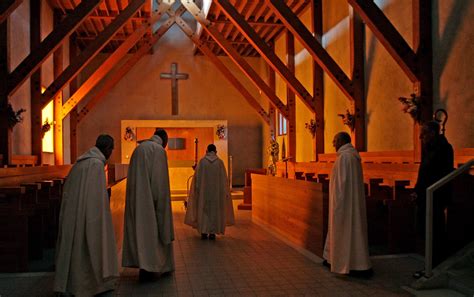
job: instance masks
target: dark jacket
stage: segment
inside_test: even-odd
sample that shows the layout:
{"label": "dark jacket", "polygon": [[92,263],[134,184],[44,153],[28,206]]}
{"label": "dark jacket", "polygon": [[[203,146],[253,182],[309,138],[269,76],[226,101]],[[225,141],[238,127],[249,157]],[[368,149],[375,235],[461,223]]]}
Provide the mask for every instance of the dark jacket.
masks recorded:
{"label": "dark jacket", "polygon": [[[426,189],[433,184],[448,174],[453,171],[454,157],[453,147],[451,146],[444,135],[439,135],[431,144],[427,145],[423,148],[421,162],[419,169],[417,181],[415,188],[415,191],[418,197],[417,202],[418,206],[425,208],[426,201]],[[451,187],[448,185],[439,189],[434,192],[434,202],[435,206],[445,208],[449,202],[451,197]]]}

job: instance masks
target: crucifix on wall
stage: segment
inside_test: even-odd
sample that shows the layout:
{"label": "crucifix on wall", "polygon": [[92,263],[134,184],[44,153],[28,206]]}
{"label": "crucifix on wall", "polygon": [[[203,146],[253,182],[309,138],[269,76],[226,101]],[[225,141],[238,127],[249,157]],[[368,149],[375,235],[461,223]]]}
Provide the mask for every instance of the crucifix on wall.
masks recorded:
{"label": "crucifix on wall", "polygon": [[176,63],[172,63],[171,66],[171,72],[169,73],[161,73],[160,76],[161,79],[171,79],[172,85],[172,115],[178,115],[178,81],[179,79],[184,80],[188,79],[189,75],[185,73],[178,73],[178,64]]}

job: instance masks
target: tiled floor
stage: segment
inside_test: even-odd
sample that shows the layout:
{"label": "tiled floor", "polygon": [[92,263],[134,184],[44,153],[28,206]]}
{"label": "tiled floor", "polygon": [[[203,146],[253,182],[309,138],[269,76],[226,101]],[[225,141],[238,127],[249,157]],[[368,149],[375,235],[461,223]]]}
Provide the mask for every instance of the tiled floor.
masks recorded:
{"label": "tiled floor", "polygon": [[[119,296],[327,296],[411,296],[400,287],[411,283],[411,273],[422,268],[422,262],[411,257],[373,257],[375,276],[370,280],[364,280],[330,274],[320,263],[314,263],[252,222],[250,211],[236,211],[236,226],[227,229],[226,237],[218,237],[216,241],[202,240],[194,230],[183,224],[184,211],[182,202],[173,202],[176,241],[174,246],[176,266],[176,272],[153,283],[143,284],[137,282],[137,269],[123,269],[116,291],[112,295]],[[48,274],[14,275],[0,275],[0,297],[33,296],[51,296],[53,273]]]}

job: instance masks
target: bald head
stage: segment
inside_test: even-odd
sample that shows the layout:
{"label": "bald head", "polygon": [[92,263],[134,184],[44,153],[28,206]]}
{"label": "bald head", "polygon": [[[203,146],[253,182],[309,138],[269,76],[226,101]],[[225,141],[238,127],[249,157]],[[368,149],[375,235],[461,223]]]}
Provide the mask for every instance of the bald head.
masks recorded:
{"label": "bald head", "polygon": [[333,143],[334,148],[335,146],[336,151],[338,151],[340,147],[346,144],[351,142],[351,138],[349,134],[346,132],[339,132],[334,136]]}

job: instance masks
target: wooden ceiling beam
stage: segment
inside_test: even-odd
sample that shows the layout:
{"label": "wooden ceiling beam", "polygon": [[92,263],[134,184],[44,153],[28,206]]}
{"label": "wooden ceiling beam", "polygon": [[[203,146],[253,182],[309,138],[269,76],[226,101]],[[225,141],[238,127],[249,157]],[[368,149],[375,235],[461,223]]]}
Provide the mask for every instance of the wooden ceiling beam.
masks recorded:
{"label": "wooden ceiling beam", "polygon": [[359,0],[348,0],[349,3],[361,17],[374,34],[406,74],[413,83],[419,80],[419,72],[417,66],[417,61],[415,53],[408,44],[403,37],[393,25],[383,12],[373,1]]}
{"label": "wooden ceiling beam", "polygon": [[290,88],[300,97],[309,109],[314,112],[314,99],[298,79],[291,73],[287,67],[278,57],[270,47],[266,43],[245,20],[235,9],[229,2],[228,0],[216,0],[216,2],[233,23],[241,32],[260,54],[285,81]]}
{"label": "wooden ceiling beam", "polygon": [[325,71],[348,98],[353,101],[354,92],[351,79],[349,78],[323,47],[318,40],[314,38],[310,32],[297,16],[290,10],[282,0],[267,0],[267,2],[271,8],[278,16],[282,22],[286,24],[287,29],[292,32],[302,45],[306,48],[313,58]]}
{"label": "wooden ceiling beam", "polygon": [[240,82],[234,75],[225,65],[214,53],[214,52],[201,41],[198,38],[193,32],[191,28],[178,16],[177,24],[182,30],[196,45],[209,59],[224,76],[242,95],[248,103],[259,115],[263,119],[265,123],[270,124],[270,119],[267,112],[265,110],[260,104]]}
{"label": "wooden ceiling beam", "polygon": [[245,16],[245,19],[248,20],[249,20],[249,19],[252,15],[256,8],[259,3],[259,1],[255,1],[253,2],[252,2]]}
{"label": "wooden ceiling beam", "polygon": [[116,33],[140,7],[144,4],[145,0],[132,0],[129,4],[121,13],[118,17],[113,20],[99,35],[96,39],[87,46],[85,50],[81,52],[55,80],[42,95],[42,104],[44,105],[61,91],[71,80],[75,78],[84,67],[100,52],[103,47],[105,47],[110,40]]}
{"label": "wooden ceiling beam", "polygon": [[112,69],[147,32],[156,22],[158,22],[165,13],[171,6],[164,3],[160,5],[158,12],[151,17],[136,30],[112,53],[76,91],[65,103],[62,108],[62,118],[66,117],[69,113]]}
{"label": "wooden ceiling beam", "polygon": [[3,23],[8,17],[23,1],[24,0],[3,0],[1,1],[0,2],[0,23]]}
{"label": "wooden ceiling beam", "polygon": [[[106,16],[100,15],[90,15],[88,18],[88,19],[93,20],[113,20],[117,15],[115,14],[113,15]],[[137,21],[142,22],[147,20],[147,18],[145,17],[134,17],[130,18],[130,21]]]}
{"label": "wooden ceiling beam", "polygon": [[8,77],[8,94],[11,95],[22,85],[24,81],[30,77],[32,73],[36,71],[41,65],[62,43],[71,34],[72,34],[88,15],[93,12],[95,8],[99,5],[102,0],[83,0],[73,13],[67,16],[61,23],[58,28],[53,30],[41,43],[34,52],[32,52],[22,61]]}
{"label": "wooden ceiling beam", "polygon": [[145,42],[141,45],[137,51],[128,60],[112,73],[112,75],[106,78],[104,84],[100,85],[100,89],[95,93],[83,108],[79,111],[77,119],[78,123],[83,120],[93,107],[102,100],[117,83],[132,69],[141,58],[147,54],[158,41],[169,29],[175,22],[175,17],[170,17],[166,22],[162,24],[156,32]]}
{"label": "wooden ceiling beam", "polygon": [[[252,26],[261,26],[280,27],[284,27],[284,24],[280,22],[275,23],[269,22],[259,21],[255,21],[247,20],[247,23]],[[219,24],[223,23],[227,24],[231,24],[232,23],[228,20],[223,18],[220,18],[216,20],[212,20],[212,23],[216,23]]]}
{"label": "wooden ceiling beam", "polygon": [[[272,103],[282,114],[287,115],[287,110],[286,105],[280,100],[276,94],[259,75],[238,52],[226,39],[218,30],[215,26],[209,24],[204,15],[197,5],[195,3],[185,2],[184,5],[188,10],[204,28],[207,32],[217,43],[222,49],[248,78],[252,81],[252,83],[266,95]],[[223,9],[224,13],[225,9]]]}

